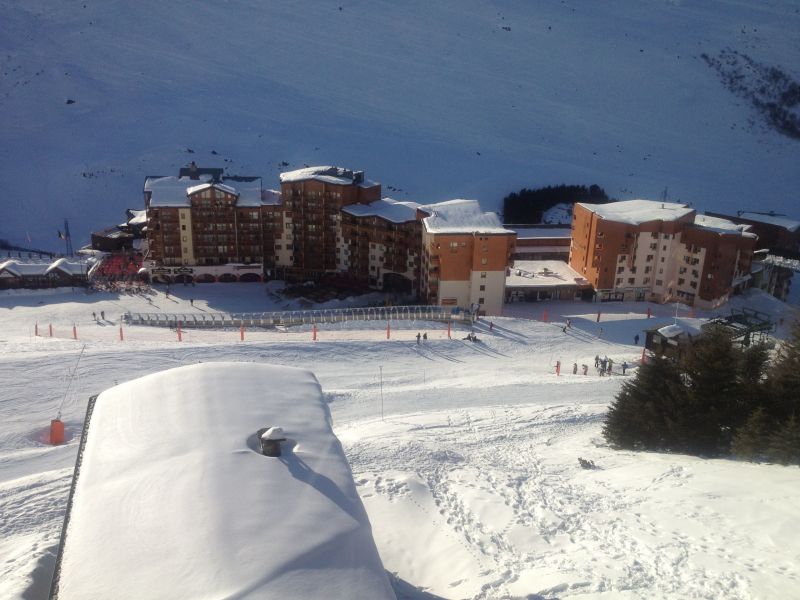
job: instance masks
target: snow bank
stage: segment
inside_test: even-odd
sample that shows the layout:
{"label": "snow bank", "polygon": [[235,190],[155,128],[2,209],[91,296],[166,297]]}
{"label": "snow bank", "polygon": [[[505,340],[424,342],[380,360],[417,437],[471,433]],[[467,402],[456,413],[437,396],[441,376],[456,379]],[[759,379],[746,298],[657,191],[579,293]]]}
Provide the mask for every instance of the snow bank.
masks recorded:
{"label": "snow bank", "polygon": [[[187,366],[143,377],[107,390],[98,397],[90,421],[57,575],[57,598],[146,598],[252,597],[318,598],[322,589],[326,598],[394,598],[372,538],[370,526],[338,440],[332,433],[328,409],[322,401],[319,383],[310,371],[284,367],[238,363],[209,363]],[[287,439],[280,458],[267,458],[258,452],[257,430],[280,424]]]}

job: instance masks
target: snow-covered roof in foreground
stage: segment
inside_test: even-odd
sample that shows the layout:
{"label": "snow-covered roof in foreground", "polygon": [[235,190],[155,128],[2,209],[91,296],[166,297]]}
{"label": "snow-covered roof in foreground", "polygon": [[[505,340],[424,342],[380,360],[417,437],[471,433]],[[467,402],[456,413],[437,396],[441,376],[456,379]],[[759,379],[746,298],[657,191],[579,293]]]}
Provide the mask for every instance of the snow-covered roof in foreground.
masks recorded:
{"label": "snow-covered roof in foreground", "polygon": [[55,270],[59,270],[69,275],[76,275],[85,274],[88,267],[79,262],[73,262],[69,261],[65,258],[60,258],[53,262],[21,262],[18,260],[8,260],[4,262],[0,262],[0,272],[7,272],[17,277],[23,277],[44,276]]}
{"label": "snow-covered roof in foreground", "polygon": [[426,230],[430,233],[440,234],[457,233],[497,234],[513,234],[514,232],[503,227],[497,214],[492,212],[483,212],[477,200],[461,199],[457,199],[439,203],[420,206],[420,209],[432,215],[423,219]]}
{"label": "snow-covered roof in foreground", "polygon": [[261,181],[260,177],[231,179],[226,180],[223,176],[223,182],[212,182],[212,176],[203,174],[196,179],[170,176],[160,177],[156,176],[146,178],[143,191],[151,193],[150,206],[157,207],[186,207],[190,206],[188,195],[214,187],[230,194],[238,195],[237,206],[258,206],[262,204]]}
{"label": "snow-covered roof in foreground", "polygon": [[420,204],[408,201],[399,201],[389,198],[384,198],[368,204],[354,204],[343,206],[342,211],[355,216],[360,217],[376,216],[394,223],[401,223],[416,220],[416,211]]}
{"label": "snow-covered roof in foreground", "polygon": [[794,232],[800,229],[800,222],[783,216],[775,215],[768,215],[750,212],[742,212],[739,216],[744,219],[757,222],[784,227],[790,232]]}
{"label": "snow-covered roof in foreground", "polygon": [[[313,166],[287,172],[280,173],[280,183],[288,183],[309,180],[314,180],[337,185],[353,185],[356,172],[345,168],[333,166]],[[364,187],[370,187],[378,183],[368,180],[363,180],[355,184]]]}
{"label": "snow-covered roof in foreground", "polygon": [[756,234],[748,232],[751,226],[746,224],[737,224],[726,219],[712,216],[697,214],[694,219],[694,224],[705,229],[713,231],[722,234],[739,234],[746,237],[757,237]]}
{"label": "snow-covered roof in foreground", "polygon": [[[287,367],[247,363],[209,363],[186,366],[142,377],[107,390],[97,398],[88,429],[58,570],[58,598],[321,598],[394,598],[375,546],[366,514],[356,491],[349,466],[333,431],[317,380],[311,372]],[[258,454],[257,430],[270,426],[281,426],[288,441],[283,443],[283,457],[271,458]]]}
{"label": "snow-covered roof in foreground", "polygon": [[581,206],[593,212],[603,219],[627,224],[638,225],[653,221],[674,221],[691,213],[695,210],[683,204],[637,199],[603,204],[577,203]]}

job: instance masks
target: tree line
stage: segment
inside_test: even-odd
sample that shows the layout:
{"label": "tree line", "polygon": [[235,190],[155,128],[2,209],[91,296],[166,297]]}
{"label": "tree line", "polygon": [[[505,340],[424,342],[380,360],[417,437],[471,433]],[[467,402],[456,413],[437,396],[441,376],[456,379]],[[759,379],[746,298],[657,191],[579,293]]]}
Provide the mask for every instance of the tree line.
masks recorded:
{"label": "tree line", "polygon": [[678,360],[655,356],[640,367],[634,378],[625,382],[612,403],[603,428],[603,436],[614,448],[675,452],[708,457],[733,456],[748,460],[774,462],[784,464],[800,464],[800,324],[795,324],[791,339],[782,344],[773,357],[764,344],[742,348],[734,343],[724,328],[716,327],[704,332]]}
{"label": "tree line", "polygon": [[581,185],[565,185],[561,185],[532,189],[523,188],[518,192],[512,192],[503,199],[503,219],[506,224],[533,224],[542,223],[543,213],[559,204],[573,204],[577,202],[584,202],[600,204],[612,201],[601,187],[593,184],[588,187]]}

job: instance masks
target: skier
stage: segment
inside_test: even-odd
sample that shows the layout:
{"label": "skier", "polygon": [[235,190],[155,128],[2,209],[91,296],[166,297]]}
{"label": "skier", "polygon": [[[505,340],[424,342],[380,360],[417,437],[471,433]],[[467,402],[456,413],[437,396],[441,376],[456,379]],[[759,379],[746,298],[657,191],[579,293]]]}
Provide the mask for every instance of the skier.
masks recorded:
{"label": "skier", "polygon": [[423,334],[423,338],[422,336],[423,341],[427,341],[428,337],[427,339],[427,332],[426,332],[424,333]]}
{"label": "skier", "polygon": [[567,326],[566,325],[562,327],[562,332],[565,333],[566,333]]}
{"label": "skier", "polygon": [[420,343],[421,335],[419,332],[416,335],[416,340],[418,346]]}
{"label": "skier", "polygon": [[582,372],[585,377],[588,373],[588,365],[584,364],[582,364]]}
{"label": "skier", "polygon": [[609,358],[608,362],[607,371],[610,376],[612,373],[613,364],[613,360]]}
{"label": "skier", "polygon": [[577,374],[578,367],[577,363],[574,363],[573,366],[573,374]]}
{"label": "skier", "polygon": [[599,357],[599,355],[596,355],[594,360],[594,364],[595,368],[598,368],[600,360]]}
{"label": "skier", "polygon": [[640,337],[637,333],[634,337],[634,341],[635,345],[638,345]]}
{"label": "skier", "polygon": [[628,366],[626,361],[623,361],[622,366],[622,374],[625,375],[626,373],[627,366]]}
{"label": "skier", "polygon": [[97,317],[95,312],[92,313],[93,319],[96,323],[97,320]]}
{"label": "skier", "polygon": [[194,307],[193,306],[193,299],[190,299],[190,306]]}
{"label": "skier", "polygon": [[493,327],[493,323],[494,322],[490,321],[489,328],[490,331],[492,331]]}
{"label": "skier", "polygon": [[567,319],[566,323],[566,327],[571,329],[571,319]]}
{"label": "skier", "polygon": [[105,320],[105,316],[104,311],[101,311],[101,318],[104,322]]}

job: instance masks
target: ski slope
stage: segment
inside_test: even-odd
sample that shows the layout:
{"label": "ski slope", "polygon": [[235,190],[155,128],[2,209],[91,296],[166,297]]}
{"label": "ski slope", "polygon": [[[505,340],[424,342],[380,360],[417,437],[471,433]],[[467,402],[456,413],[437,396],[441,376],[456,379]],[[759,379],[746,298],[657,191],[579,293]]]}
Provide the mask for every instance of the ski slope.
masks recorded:
{"label": "ski slope", "polygon": [[0,121],[3,127],[0,169],[6,195],[0,237],[30,247],[62,249],[55,233],[69,217],[75,246],[88,242],[88,232],[121,222],[126,208],[142,208],[142,187],[145,175],[171,175],[192,159],[202,166],[225,167],[230,174],[261,175],[266,187],[277,187],[279,172],[316,163],[364,169],[392,198],[430,203],[456,198],[478,198],[486,211],[500,208],[500,200],[511,191],[554,184],[599,184],[614,198],[659,198],[666,187],[670,201],[689,202],[702,211],[773,210],[797,217],[793,203],[800,183],[798,141],[771,130],[747,99],[731,94],[702,57],[737,51],[798,81],[800,9],[789,0],[742,1],[624,0],[615,2],[450,0],[445,2],[352,0],[175,2],[107,0],[54,4],[45,0],[0,0]]}
{"label": "ski slope", "polygon": [[[507,305],[507,316],[475,324],[480,343],[464,341],[468,328],[458,328],[450,340],[442,323],[392,322],[388,341],[385,323],[360,322],[321,326],[315,343],[309,327],[247,332],[242,342],[237,331],[188,331],[180,344],[174,330],[126,327],[124,341],[118,340],[119,314],[151,305],[145,299],[59,290],[52,293],[3,293],[0,302],[0,515],[0,598],[46,598],[87,398],[116,384],[170,367],[212,361],[272,363],[311,369],[319,380],[371,522],[379,552],[399,598],[747,598],[792,597],[800,582],[799,469],[683,456],[612,451],[600,436],[604,411],[623,379],[621,374],[600,378],[592,367],[595,354],[635,365],[642,352],[632,338],[645,327],[673,323],[676,307],[652,305],[655,317],[647,321],[645,303]],[[277,306],[260,285],[219,284],[172,288],[169,299],[160,290],[151,303],[166,312],[263,309]],[[772,314],[784,336],[797,311],[759,292],[734,301]],[[69,441],[58,448],[45,444],[49,421],[61,410]],[[33,336],[35,323],[54,323],[54,338]],[[677,322],[697,326],[706,312],[693,319],[680,310]],[[572,375],[572,362],[589,364],[589,376]],[[69,388],[66,379],[84,345],[86,349]],[[582,470],[578,457],[594,461],[598,470]],[[90,313],[105,311],[106,321],[95,324]],[[428,342],[416,344],[416,332],[428,332]],[[557,359],[563,364],[561,377],[553,372]],[[562,333],[564,319],[571,318],[572,328]],[[546,306],[551,323],[539,321]],[[70,339],[74,322],[80,339]]]}

